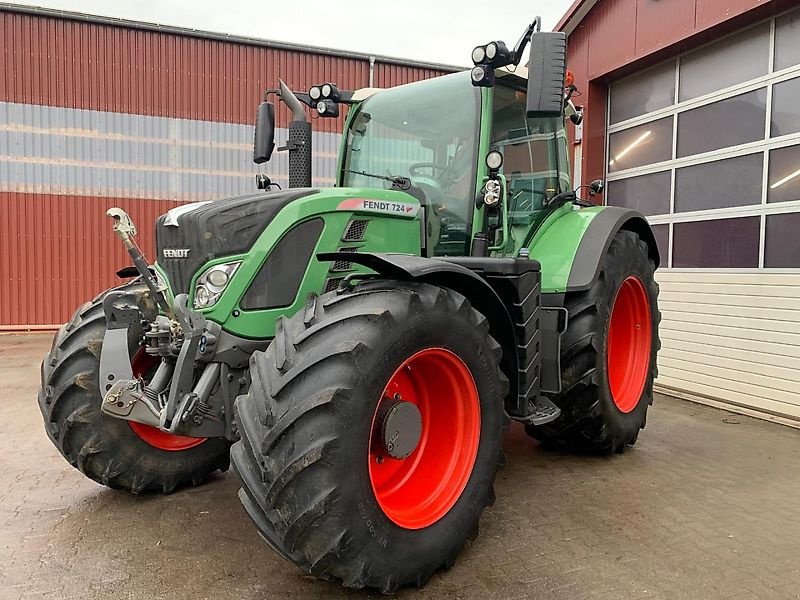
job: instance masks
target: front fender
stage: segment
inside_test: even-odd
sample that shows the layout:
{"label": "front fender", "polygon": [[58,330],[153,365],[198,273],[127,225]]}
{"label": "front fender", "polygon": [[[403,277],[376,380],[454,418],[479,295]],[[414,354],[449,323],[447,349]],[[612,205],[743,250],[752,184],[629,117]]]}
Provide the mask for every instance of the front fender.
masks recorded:
{"label": "front fender", "polygon": [[557,211],[548,218],[534,237],[529,249],[530,255],[542,264],[542,292],[547,293],[558,293],[579,291],[588,289],[599,274],[602,259],[617,232],[624,229],[637,233],[648,246],[650,257],[658,268],[660,261],[658,248],[650,226],[642,215],[636,211],[617,207],[597,207],[578,210]]}

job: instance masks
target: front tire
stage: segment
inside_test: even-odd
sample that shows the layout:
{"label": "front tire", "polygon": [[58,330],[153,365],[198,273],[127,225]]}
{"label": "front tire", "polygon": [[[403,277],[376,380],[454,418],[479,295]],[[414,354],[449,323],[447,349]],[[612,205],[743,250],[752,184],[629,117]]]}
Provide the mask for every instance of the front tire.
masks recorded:
{"label": "front tire", "polygon": [[[465,542],[476,535],[481,512],[494,500],[493,481],[502,458],[503,402],[508,386],[498,367],[502,350],[488,334],[488,322],[457,292],[413,282],[374,282],[361,284],[349,292],[313,297],[304,311],[277,323],[276,338],[265,353],[255,353],[250,362],[252,383],[247,395],[237,398],[236,413],[242,439],[232,447],[232,461],[243,482],[240,498],[268,545],[314,576],[341,581],[350,588],[375,587],[387,593],[404,584],[423,585],[435,570],[452,565]],[[413,402],[422,418],[418,442],[402,459],[390,454],[379,427],[392,402]]]}
{"label": "front tire", "polygon": [[[42,386],[37,399],[49,438],[68,462],[89,478],[108,487],[139,493],[148,490],[170,493],[182,484],[198,485],[216,470],[227,470],[229,463],[229,441],[222,439],[200,440],[167,434],[157,429],[109,416],[101,412],[102,395],[99,386],[99,365],[106,325],[105,315],[102,306],[104,293],[77,310],[69,322],[59,330],[41,368]],[[128,339],[131,358],[144,356],[139,350],[141,331],[131,331]],[[138,282],[123,286],[129,289],[144,285]]]}
{"label": "front tire", "polygon": [[660,316],[657,303],[658,286],[654,279],[655,265],[648,255],[648,247],[635,232],[621,230],[616,234],[602,262],[600,274],[588,291],[568,294],[564,302],[569,314],[568,327],[562,338],[561,362],[562,372],[562,392],[552,400],[561,408],[561,416],[551,423],[540,426],[526,426],[526,432],[548,446],[577,453],[606,454],[620,452],[637,441],[639,430],[645,427],[648,408],[653,403],[653,382],[657,373],[656,356],[660,346],[658,331]]}

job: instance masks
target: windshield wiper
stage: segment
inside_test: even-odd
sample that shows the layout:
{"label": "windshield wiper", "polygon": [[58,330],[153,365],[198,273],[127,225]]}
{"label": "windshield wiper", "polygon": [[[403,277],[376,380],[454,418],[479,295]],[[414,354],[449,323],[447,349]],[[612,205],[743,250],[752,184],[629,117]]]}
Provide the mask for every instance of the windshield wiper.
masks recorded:
{"label": "windshield wiper", "polygon": [[365,171],[359,171],[347,169],[344,169],[345,172],[382,180],[391,182],[394,187],[404,191],[409,190],[412,186],[411,178],[400,176],[386,176],[369,173]]}

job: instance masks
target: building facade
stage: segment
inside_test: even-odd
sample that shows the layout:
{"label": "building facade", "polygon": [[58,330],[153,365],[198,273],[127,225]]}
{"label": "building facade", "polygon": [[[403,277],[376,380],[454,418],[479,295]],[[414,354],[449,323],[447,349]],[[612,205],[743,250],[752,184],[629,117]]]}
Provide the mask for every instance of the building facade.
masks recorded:
{"label": "building facade", "polygon": [[[155,218],[180,203],[255,192],[254,175],[267,170],[275,182],[286,184],[286,153],[276,153],[266,169],[252,164],[253,120],[264,91],[277,86],[279,76],[296,91],[330,80],[341,88],[388,87],[444,74],[454,68],[384,57],[292,45],[56,11],[0,4],[0,37],[3,41],[0,81],[0,330],[51,328],[66,321],[74,309],[117,281],[114,272],[129,261],[104,212],[115,205],[127,210],[140,229],[140,245],[152,257]],[[343,118],[313,120],[314,186],[333,185]],[[277,107],[276,142],[283,142],[290,112],[282,104]]]}
{"label": "building facade", "polygon": [[585,183],[597,178],[606,179],[605,203],[640,210],[654,227],[662,258],[658,276],[662,314],[658,385],[664,392],[800,425],[800,12],[795,1],[721,0],[577,0],[557,26],[568,34],[569,64],[584,95],[577,99],[585,111],[584,125],[572,139],[577,176]]}

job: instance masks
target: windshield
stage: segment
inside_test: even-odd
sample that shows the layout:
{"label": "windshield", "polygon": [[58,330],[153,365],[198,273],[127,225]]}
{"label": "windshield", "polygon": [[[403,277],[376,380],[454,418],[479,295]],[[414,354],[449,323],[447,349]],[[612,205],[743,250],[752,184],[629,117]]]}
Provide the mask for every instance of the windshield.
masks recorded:
{"label": "windshield", "polygon": [[468,71],[384,90],[364,100],[351,120],[347,132],[342,186],[390,189],[394,184],[389,179],[401,177],[409,178],[413,186],[411,191],[425,207],[428,233],[427,242],[434,254],[464,254],[468,245],[475,194],[478,136],[480,117],[480,91],[471,85]]}

